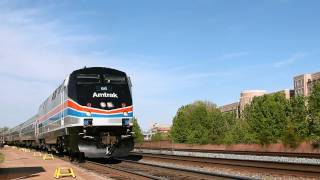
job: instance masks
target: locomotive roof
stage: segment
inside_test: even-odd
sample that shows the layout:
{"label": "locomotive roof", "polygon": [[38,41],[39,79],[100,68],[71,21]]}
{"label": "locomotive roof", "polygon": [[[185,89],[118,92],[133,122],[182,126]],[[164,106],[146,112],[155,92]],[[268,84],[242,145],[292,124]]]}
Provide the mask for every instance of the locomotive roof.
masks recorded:
{"label": "locomotive roof", "polygon": [[72,72],[71,74],[75,74],[88,73],[92,74],[99,73],[107,73],[105,72],[112,74],[124,75],[126,74],[122,71],[117,70],[115,69],[103,67],[84,67],[86,68],[79,69]]}

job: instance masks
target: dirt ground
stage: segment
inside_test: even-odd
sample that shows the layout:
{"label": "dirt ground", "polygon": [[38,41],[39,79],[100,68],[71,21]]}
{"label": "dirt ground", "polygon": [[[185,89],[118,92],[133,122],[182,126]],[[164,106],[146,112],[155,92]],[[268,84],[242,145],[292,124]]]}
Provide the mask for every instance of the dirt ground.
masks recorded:
{"label": "dirt ground", "polygon": [[35,152],[23,152],[18,149],[14,149],[11,147],[7,147],[0,149],[0,153],[2,153],[5,157],[4,162],[0,163],[0,180],[15,179],[29,179],[40,180],[47,179],[45,180],[54,179],[54,175],[55,169],[59,167],[71,167],[75,173],[76,178],[69,177],[65,177],[59,178],[64,180],[71,179],[87,180],[88,179],[96,180],[103,179],[109,179],[111,178],[101,176],[95,173],[88,171],[77,166],[69,162],[64,161],[59,159],[49,160],[43,160],[42,157],[37,157],[33,156]]}

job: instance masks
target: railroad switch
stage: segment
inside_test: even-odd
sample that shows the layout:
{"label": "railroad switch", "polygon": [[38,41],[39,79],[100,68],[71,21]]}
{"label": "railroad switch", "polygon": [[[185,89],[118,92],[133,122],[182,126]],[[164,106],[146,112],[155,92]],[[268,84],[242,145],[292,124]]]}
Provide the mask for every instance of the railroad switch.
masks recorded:
{"label": "railroad switch", "polygon": [[58,179],[58,178],[62,177],[71,176],[74,178],[76,177],[74,172],[72,168],[66,167],[58,167],[60,168],[56,168],[54,175],[54,177]]}
{"label": "railroad switch", "polygon": [[54,160],[54,158],[52,154],[47,154],[43,155],[43,160]]}

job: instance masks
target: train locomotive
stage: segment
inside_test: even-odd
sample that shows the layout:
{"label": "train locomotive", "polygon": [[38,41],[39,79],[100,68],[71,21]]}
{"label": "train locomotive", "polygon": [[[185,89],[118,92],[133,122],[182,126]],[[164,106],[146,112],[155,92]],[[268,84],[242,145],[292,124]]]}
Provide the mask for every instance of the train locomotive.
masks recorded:
{"label": "train locomotive", "polygon": [[40,106],[37,114],[32,117],[25,122],[11,129],[5,133],[4,138],[6,144],[12,144],[52,151],[59,153],[77,154],[83,157],[96,158],[107,158],[127,156],[134,146],[132,126],[133,110],[131,87],[131,82],[129,77],[124,72],[114,69],[102,67],[91,67],[73,71],[63,82]]}

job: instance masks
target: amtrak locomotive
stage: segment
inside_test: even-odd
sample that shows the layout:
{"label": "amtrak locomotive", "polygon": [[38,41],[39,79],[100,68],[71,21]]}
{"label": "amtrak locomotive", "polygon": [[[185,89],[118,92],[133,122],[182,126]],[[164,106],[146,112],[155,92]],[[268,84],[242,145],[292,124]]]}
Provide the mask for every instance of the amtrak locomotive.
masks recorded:
{"label": "amtrak locomotive", "polygon": [[134,146],[133,138],[132,125],[133,111],[130,79],[124,72],[113,69],[101,67],[91,67],[77,70],[71,73],[63,82],[39,107],[38,113],[25,122],[9,130],[5,135],[5,142],[8,144],[13,144],[53,151],[60,153],[78,154],[89,158],[114,157],[118,157],[127,156]]}

